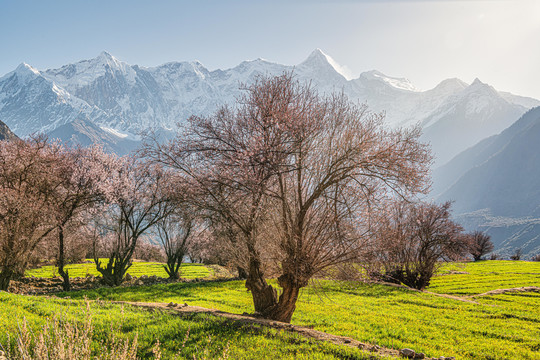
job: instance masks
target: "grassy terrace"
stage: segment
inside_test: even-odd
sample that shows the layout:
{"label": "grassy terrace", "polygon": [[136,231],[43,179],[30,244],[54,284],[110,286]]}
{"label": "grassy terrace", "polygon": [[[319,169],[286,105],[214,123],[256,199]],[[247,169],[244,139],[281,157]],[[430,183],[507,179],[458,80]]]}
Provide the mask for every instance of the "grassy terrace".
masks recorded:
{"label": "grassy terrace", "polygon": [[[458,359],[540,359],[540,292],[509,293],[472,298],[476,303],[381,285],[320,281],[303,290],[292,322],[322,331],[351,337],[361,341],[399,349],[407,346],[430,356],[454,356]],[[71,301],[54,300],[50,305],[30,298],[24,300],[26,305],[4,310],[6,301],[16,304],[16,298],[11,295],[0,295],[0,316],[11,316],[9,323],[13,324],[15,313],[35,317],[38,323],[54,309],[77,308],[77,301],[86,297],[90,299],[156,302],[174,302],[213,308],[234,313],[253,312],[251,297],[239,280],[223,283],[179,283],[129,288],[104,288],[92,291],[73,292],[59,296],[71,296]],[[126,311],[140,319],[139,325],[126,328],[127,333],[150,331],[160,335],[160,341],[177,341],[184,328],[170,328],[169,323],[194,321],[196,329],[209,328],[208,334],[216,333],[216,351],[229,339],[236,355],[230,358],[249,358],[258,359],[272,353],[272,358],[300,358],[300,353],[314,351],[305,358],[345,357],[362,358],[360,353],[349,354],[352,350],[321,349],[312,344],[284,345],[300,341],[280,338],[286,334],[272,334],[271,329],[252,334],[239,329],[229,332],[216,324],[220,320],[199,317],[152,320],[156,316],[165,317],[170,315],[144,312],[127,307]],[[441,275],[435,277],[428,291],[471,299],[468,295],[480,294],[490,290],[527,286],[540,286],[540,263],[503,261],[487,261],[478,263],[454,264],[442,268]],[[98,317],[114,317],[119,312],[107,311],[117,307],[103,304]],[[244,339],[244,334],[253,335],[254,346]],[[275,353],[280,346],[284,346],[284,353]],[[202,346],[195,336],[193,341]]]}
{"label": "grassy terrace", "polygon": [[[511,288],[527,286],[540,286],[540,262],[512,261],[499,261],[483,261],[464,264],[451,264],[444,267],[440,273],[445,275],[434,277],[428,290],[433,292],[447,294],[460,295],[472,295],[484,293],[491,290]],[[465,272],[465,274],[452,274],[452,272]]]}
{"label": "grassy terrace", "polygon": [[[163,267],[163,264],[155,262],[139,262],[137,261],[129,268],[128,273],[133,276],[139,277],[143,275],[152,276],[154,275],[160,277],[166,278],[168,276]],[[88,275],[101,276],[101,275],[97,270],[93,260],[87,259],[86,263],[78,264],[70,264],[65,267],[69,272],[70,277],[84,277]],[[212,274],[210,269],[201,264],[193,264],[183,264],[181,268],[181,277],[190,279],[195,278],[202,278],[207,277]],[[40,268],[32,269],[28,270],[25,275],[30,276],[46,278],[51,278],[59,275],[56,266],[50,265],[52,266],[44,266]],[[109,259],[101,259],[104,267],[107,263]]]}

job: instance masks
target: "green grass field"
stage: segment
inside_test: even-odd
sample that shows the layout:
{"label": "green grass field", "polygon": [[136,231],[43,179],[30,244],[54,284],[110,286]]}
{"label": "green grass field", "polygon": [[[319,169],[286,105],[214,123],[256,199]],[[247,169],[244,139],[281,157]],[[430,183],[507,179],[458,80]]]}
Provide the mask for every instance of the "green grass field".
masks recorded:
{"label": "green grass field", "polygon": [[[444,275],[434,277],[428,290],[433,292],[440,293],[458,295],[472,295],[484,293],[491,290],[511,288],[527,286],[540,286],[540,262],[514,261],[504,261],[485,261],[473,262],[465,264],[451,264],[446,266],[441,269],[440,273]],[[466,274],[451,274],[452,271],[457,272],[466,272]]]}
{"label": "green grass field", "polygon": [[[454,356],[458,359],[540,359],[540,292],[509,293],[471,298],[466,296],[484,293],[490,290],[527,286],[540,286],[540,263],[503,261],[485,261],[480,263],[452,264],[444,267],[427,290],[436,294],[424,293],[382,285],[371,285],[359,283],[340,283],[329,281],[318,281],[303,290],[292,322],[326,332],[351,337],[360,341],[398,349],[409,347],[433,357],[438,356]],[[240,280],[222,283],[179,283],[129,288],[109,288],[60,294],[75,299],[89,299],[184,303],[223,310],[234,313],[253,312],[251,297]],[[312,358],[319,356],[332,356],[348,358],[333,352],[314,350]],[[249,352],[237,349],[240,358],[261,359]],[[447,294],[474,300],[477,304],[436,295]],[[241,340],[243,335],[236,333],[239,338],[231,337],[240,347],[249,345]],[[274,350],[273,345],[260,339],[260,347],[267,346]],[[291,352],[274,358],[294,357]],[[130,310],[142,317],[148,316],[138,310]],[[37,308],[33,313],[40,317],[45,316]],[[265,338],[271,335],[259,333]],[[0,314],[6,313],[1,306]],[[54,300],[59,304],[63,304],[61,300]],[[27,300],[31,304],[37,301]],[[59,310],[65,307],[57,305]]]}
{"label": "green grass field", "polygon": [[[100,301],[91,303],[90,313],[95,327],[93,346],[96,359],[101,359],[102,344],[113,335],[132,340],[137,333],[138,341],[138,357],[146,359],[154,359],[152,349],[158,339],[161,344],[162,359],[178,358],[183,359],[212,359],[227,355],[229,359],[369,359],[369,355],[358,350],[319,342],[309,341],[297,335],[255,326],[237,324],[204,314],[191,315],[186,317],[174,316],[166,311],[151,312],[128,306],[123,306]],[[84,322],[86,315],[85,310],[86,306],[84,301],[43,298],[37,297],[27,297],[0,292],[0,345],[6,349],[9,342],[14,346],[15,337],[25,318],[35,333],[58,314],[66,321]]]}
{"label": "green grass field", "polygon": [[[163,267],[163,264],[155,262],[141,262],[137,261],[129,268],[127,273],[133,276],[139,277],[143,275],[152,276],[154,275],[160,277],[167,278],[168,276]],[[87,262],[79,264],[70,264],[65,267],[69,272],[70,277],[84,277],[88,275],[100,276],[101,275],[96,269],[94,261],[87,259]],[[210,269],[201,264],[184,263],[181,267],[181,277],[188,279],[199,278],[204,278],[213,274]],[[30,276],[46,278],[51,278],[59,275],[56,266],[51,265],[39,268],[27,270],[25,274],[26,276]],[[109,259],[101,259],[104,267],[107,263]]]}

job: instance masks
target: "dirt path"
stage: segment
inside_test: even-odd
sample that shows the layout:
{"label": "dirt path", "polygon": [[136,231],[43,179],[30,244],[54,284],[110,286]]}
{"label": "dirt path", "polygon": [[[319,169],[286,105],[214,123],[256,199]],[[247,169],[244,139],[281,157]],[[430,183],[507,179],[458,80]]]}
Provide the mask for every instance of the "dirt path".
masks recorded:
{"label": "dirt path", "polygon": [[479,305],[485,305],[487,304],[482,304],[476,301],[466,298],[453,295],[446,294],[440,293],[435,293],[427,291],[425,291],[423,292],[432,295],[460,301],[464,302],[471,303]]}
{"label": "dirt path", "polygon": [[386,283],[385,281],[384,285],[389,286],[401,288],[414,292],[424,293],[429,294],[435,296],[442,297],[459,301],[481,305],[483,304],[481,304],[473,300],[472,300],[462,297],[446,294],[440,293],[436,293],[427,291],[423,291],[408,287],[403,285],[391,283]]}
{"label": "dirt path", "polygon": [[202,313],[224,318],[230,321],[247,325],[258,325],[291,332],[296,333],[307,338],[360,349],[378,356],[384,356],[399,357],[399,351],[394,349],[386,348],[371,344],[362,343],[352,338],[330,334],[315,330],[305,327],[281,322],[258,318],[247,315],[234,314],[212,309],[195,306],[188,306],[187,304],[144,302],[110,301],[113,303],[130,305],[152,310],[156,309],[173,311],[179,314],[191,314]]}
{"label": "dirt path", "polygon": [[481,294],[471,295],[470,298],[485,296],[502,294],[510,292],[540,292],[540,287],[534,286],[528,286],[526,287],[520,287],[514,288],[500,289],[492,290]]}
{"label": "dirt path", "polygon": [[534,286],[519,287],[515,288],[499,289],[492,290],[484,293],[465,296],[463,297],[441,293],[437,293],[426,291],[422,291],[402,285],[390,283],[381,283],[388,286],[403,288],[413,292],[421,292],[432,295],[442,297],[475,304],[479,305],[490,306],[497,306],[490,304],[483,304],[478,302],[472,299],[479,297],[493,295],[498,295],[510,292],[540,292],[540,287]]}

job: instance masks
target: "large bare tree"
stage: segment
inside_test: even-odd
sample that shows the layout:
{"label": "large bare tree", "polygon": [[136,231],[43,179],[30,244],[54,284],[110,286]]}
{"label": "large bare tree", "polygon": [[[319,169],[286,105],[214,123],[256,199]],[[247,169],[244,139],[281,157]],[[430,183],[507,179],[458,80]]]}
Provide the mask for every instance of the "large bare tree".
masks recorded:
{"label": "large bare tree", "polygon": [[[235,109],[224,107],[209,117],[193,117],[174,141],[161,145],[156,142],[146,147],[145,154],[155,161],[178,170],[198,195],[197,206],[210,213],[216,213],[234,227],[240,236],[234,237],[245,249],[248,258],[246,287],[251,291],[256,311],[267,318],[290,322],[300,290],[314,276],[331,267],[355,259],[369,229],[369,207],[389,190],[403,196],[426,189],[430,157],[428,149],[418,141],[420,129],[390,130],[385,127],[382,115],[371,114],[365,106],[352,105],[344,95],[320,96],[309,86],[297,82],[289,73],[276,77],[262,77],[246,88]],[[266,263],[270,261],[277,263],[278,281],[282,291],[279,297],[276,290],[267,282]]]}

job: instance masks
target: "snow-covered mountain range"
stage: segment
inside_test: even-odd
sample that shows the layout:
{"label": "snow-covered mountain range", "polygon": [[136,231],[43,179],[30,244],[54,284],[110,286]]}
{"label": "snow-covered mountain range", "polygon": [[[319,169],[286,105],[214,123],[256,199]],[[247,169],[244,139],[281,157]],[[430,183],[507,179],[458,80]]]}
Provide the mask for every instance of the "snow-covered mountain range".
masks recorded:
{"label": "snow-covered mountain range", "polygon": [[387,76],[377,71],[364,72],[357,79],[347,80],[339,71],[339,66],[318,48],[310,54],[306,60],[295,66],[282,65],[261,59],[243,62],[234,68],[223,70],[208,70],[199,62],[173,62],[154,67],[146,67],[126,64],[105,51],[95,58],[63,66],[59,68],[40,71],[25,63],[0,78],[0,118],[18,135],[23,137],[36,132],[46,132],[65,141],[82,143],[101,142],[113,151],[123,153],[134,147],[141,131],[152,129],[170,131],[191,115],[208,115],[221,105],[233,102],[240,93],[239,84],[251,82],[258,74],[276,75],[291,70],[301,81],[309,81],[321,92],[343,91],[351,100],[369,104],[371,111],[385,111],[389,127],[408,126],[419,123],[425,128],[424,140],[431,142],[437,158],[436,164],[441,165],[463,150],[484,138],[500,132],[531,107],[540,105],[540,101],[497,91],[488,85],[476,80],[470,85],[458,79],[445,80],[431,90],[420,91],[406,79]]}

